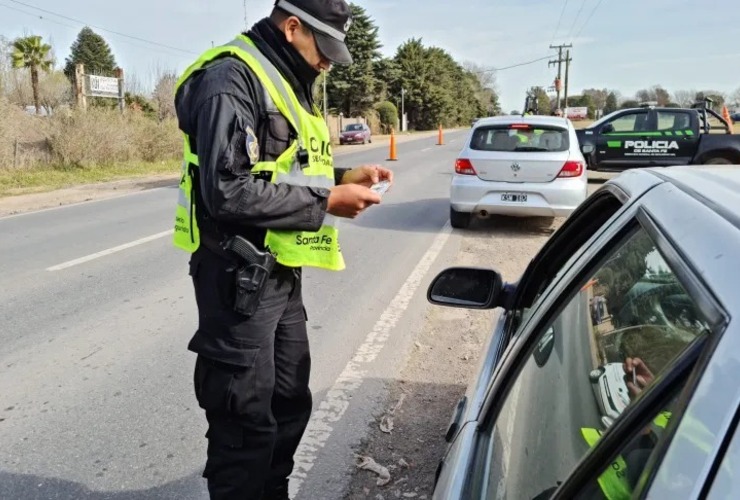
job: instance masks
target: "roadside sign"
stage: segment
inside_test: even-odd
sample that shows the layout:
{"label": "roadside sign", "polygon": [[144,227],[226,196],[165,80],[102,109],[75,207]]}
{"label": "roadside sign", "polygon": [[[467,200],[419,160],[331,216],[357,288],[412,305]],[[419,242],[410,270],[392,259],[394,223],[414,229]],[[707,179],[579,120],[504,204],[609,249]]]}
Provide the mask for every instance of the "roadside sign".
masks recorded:
{"label": "roadside sign", "polygon": [[566,117],[570,119],[588,119],[588,107],[570,107],[565,109],[565,113]]}
{"label": "roadside sign", "polygon": [[117,78],[105,77],[93,75],[89,75],[89,87],[91,96],[100,97],[119,97],[119,81]]}

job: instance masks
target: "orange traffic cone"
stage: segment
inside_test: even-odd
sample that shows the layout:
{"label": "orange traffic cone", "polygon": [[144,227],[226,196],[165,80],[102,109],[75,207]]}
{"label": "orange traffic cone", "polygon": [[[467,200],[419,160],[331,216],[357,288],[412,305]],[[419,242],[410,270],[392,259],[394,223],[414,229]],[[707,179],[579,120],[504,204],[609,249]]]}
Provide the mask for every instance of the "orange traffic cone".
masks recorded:
{"label": "orange traffic cone", "polygon": [[727,106],[723,106],[722,115],[723,119],[724,118],[728,125],[728,130],[730,134],[734,134],[734,129],[732,120],[729,113]]}
{"label": "orange traffic cone", "polygon": [[388,160],[389,161],[397,161],[397,157],[396,142],[395,137],[394,130],[392,127],[391,131],[390,142],[390,154]]}
{"label": "orange traffic cone", "polygon": [[438,135],[438,141],[437,145],[439,146],[444,145],[443,138],[443,131],[441,123],[439,126]]}

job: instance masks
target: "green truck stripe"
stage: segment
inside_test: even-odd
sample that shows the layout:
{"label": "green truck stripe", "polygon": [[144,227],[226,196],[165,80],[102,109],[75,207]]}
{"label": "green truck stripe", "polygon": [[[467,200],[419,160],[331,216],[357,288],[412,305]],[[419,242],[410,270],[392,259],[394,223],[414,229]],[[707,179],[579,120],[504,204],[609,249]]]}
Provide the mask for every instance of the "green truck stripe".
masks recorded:
{"label": "green truck stripe", "polygon": [[607,141],[607,144],[609,148],[620,148],[622,144],[622,142],[620,141]]}
{"label": "green truck stripe", "polygon": [[685,134],[689,136],[693,136],[694,134],[695,133],[691,130],[688,130],[684,131]]}
{"label": "green truck stripe", "polygon": [[681,136],[685,133],[684,132],[679,130],[674,132],[677,134],[675,135]]}
{"label": "green truck stripe", "polygon": [[660,137],[663,135],[662,132],[616,132],[614,133],[603,134],[606,136],[639,136]]}

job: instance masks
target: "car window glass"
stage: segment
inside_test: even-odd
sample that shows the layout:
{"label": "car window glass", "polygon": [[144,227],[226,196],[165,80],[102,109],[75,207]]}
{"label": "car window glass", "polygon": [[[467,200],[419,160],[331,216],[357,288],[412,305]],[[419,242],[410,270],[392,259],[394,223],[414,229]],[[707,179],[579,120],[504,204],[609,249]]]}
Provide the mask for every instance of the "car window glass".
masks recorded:
{"label": "car window glass", "polygon": [[658,131],[684,131],[691,128],[690,114],[684,112],[662,111],[657,112],[658,126]]}
{"label": "car window glass", "polygon": [[567,129],[552,127],[531,125],[505,125],[499,126],[480,127],[474,130],[470,144],[471,149],[481,151],[504,152],[524,151],[529,152],[561,152],[569,150],[569,133]]}
{"label": "car window glass", "polygon": [[648,116],[647,112],[640,112],[636,113],[631,113],[623,115],[609,122],[614,129],[612,133],[633,132],[643,131],[647,130],[647,120]]}
{"label": "car window glass", "polygon": [[[674,388],[674,396],[656,412],[651,421],[640,428],[634,437],[626,442],[612,459],[592,481],[588,483],[576,497],[576,500],[606,499],[611,500],[628,500],[632,498],[632,494],[638,486],[638,482],[650,459],[664,439],[667,439],[666,429],[678,405],[678,395],[683,387],[683,382],[678,388]],[[588,441],[591,446],[595,446],[601,436],[601,430],[584,430],[584,439]]]}
{"label": "car window glass", "polygon": [[585,435],[606,430],[655,378],[697,337],[709,333],[708,323],[645,231],[640,229],[615,247],[577,292],[563,295],[556,307],[560,312],[536,334],[536,343],[532,354],[525,362],[504,401],[497,420],[488,432],[489,456],[488,498],[532,499],[565,479],[591,446]]}

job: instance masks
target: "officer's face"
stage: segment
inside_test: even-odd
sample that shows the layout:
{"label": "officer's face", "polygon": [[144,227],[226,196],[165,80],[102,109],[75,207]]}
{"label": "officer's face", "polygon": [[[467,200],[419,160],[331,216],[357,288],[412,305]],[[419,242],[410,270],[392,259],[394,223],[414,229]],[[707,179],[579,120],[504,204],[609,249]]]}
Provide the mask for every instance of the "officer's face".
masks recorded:
{"label": "officer's face", "polygon": [[318,48],[312,31],[306,27],[295,17],[290,17],[285,24],[285,32],[286,38],[304,58],[308,64],[318,71],[329,70],[331,67],[331,62],[322,55]]}

